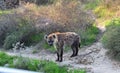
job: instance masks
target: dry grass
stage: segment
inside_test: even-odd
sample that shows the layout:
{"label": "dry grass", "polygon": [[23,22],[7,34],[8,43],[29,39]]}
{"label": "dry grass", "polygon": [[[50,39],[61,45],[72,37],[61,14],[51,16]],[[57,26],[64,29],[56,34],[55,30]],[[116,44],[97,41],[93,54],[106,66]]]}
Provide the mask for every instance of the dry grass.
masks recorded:
{"label": "dry grass", "polygon": [[120,7],[120,0],[103,0],[103,5],[110,9],[114,10],[118,10]]}
{"label": "dry grass", "polygon": [[100,4],[94,11],[98,18],[96,20],[97,23],[100,23],[97,25],[102,26],[100,25],[105,26],[106,25],[106,21],[107,22],[114,18],[120,17],[120,0],[101,0]]}
{"label": "dry grass", "polygon": [[[93,19],[90,18],[93,18],[89,15],[91,14],[89,14],[80,8],[80,3],[76,0],[72,1],[74,0],[68,1],[70,0],[63,1],[65,0],[60,0],[54,4],[42,6],[44,5],[41,6],[38,6],[34,4],[27,4],[19,11],[17,12],[22,12],[20,13],[24,15],[22,16],[25,16],[29,18],[34,20],[38,20],[40,18],[46,18],[52,20],[52,22],[63,25],[64,26],[69,26],[69,27],[73,26],[73,25],[78,27],[78,25],[80,29],[81,28],[89,26],[89,24],[92,24],[93,23]],[[23,10],[24,7],[24,12]]]}

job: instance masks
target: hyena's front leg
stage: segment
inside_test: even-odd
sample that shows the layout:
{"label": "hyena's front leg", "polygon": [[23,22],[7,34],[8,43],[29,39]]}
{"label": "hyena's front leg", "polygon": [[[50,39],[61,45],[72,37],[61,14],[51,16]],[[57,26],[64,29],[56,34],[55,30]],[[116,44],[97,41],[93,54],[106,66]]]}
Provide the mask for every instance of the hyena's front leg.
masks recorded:
{"label": "hyena's front leg", "polygon": [[63,60],[63,48],[58,48],[57,51],[57,60],[56,61],[62,62]]}
{"label": "hyena's front leg", "polygon": [[57,57],[56,61],[59,61],[59,54],[57,50]]}

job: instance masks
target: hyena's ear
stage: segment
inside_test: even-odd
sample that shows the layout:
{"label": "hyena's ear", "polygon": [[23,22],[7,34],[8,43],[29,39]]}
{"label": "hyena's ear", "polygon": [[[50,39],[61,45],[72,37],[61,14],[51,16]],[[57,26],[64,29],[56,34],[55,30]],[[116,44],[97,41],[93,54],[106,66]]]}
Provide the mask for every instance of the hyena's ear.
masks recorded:
{"label": "hyena's ear", "polygon": [[58,36],[54,35],[53,34],[53,38],[56,38]]}
{"label": "hyena's ear", "polygon": [[44,37],[45,41],[48,37],[48,35],[45,35]]}

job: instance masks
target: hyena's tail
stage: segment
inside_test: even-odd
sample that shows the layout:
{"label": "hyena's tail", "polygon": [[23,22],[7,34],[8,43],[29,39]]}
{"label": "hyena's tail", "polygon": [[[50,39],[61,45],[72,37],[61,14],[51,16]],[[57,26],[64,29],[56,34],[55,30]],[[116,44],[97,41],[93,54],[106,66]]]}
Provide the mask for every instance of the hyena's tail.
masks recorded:
{"label": "hyena's tail", "polygon": [[79,49],[81,47],[81,43],[79,41]]}

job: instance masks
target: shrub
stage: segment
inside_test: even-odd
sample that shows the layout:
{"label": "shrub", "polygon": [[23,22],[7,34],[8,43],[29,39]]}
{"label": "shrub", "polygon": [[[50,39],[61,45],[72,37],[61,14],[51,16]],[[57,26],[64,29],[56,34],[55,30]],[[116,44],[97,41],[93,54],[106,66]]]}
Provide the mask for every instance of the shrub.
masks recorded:
{"label": "shrub", "polygon": [[109,49],[108,54],[110,54],[112,57],[113,58],[117,60],[120,60],[120,53],[119,55],[120,51],[120,37],[119,39],[120,35],[120,32],[119,34],[120,30],[120,18],[116,18],[116,19],[111,20],[107,26],[106,27],[107,30],[106,31],[101,40],[104,46]]}
{"label": "shrub", "polygon": [[58,0],[21,0],[22,4],[30,2],[28,3],[34,3],[38,5],[45,5],[52,4]]}
{"label": "shrub", "polygon": [[120,3],[120,0],[114,0],[116,1],[110,0],[103,0],[102,2],[104,6],[105,6],[109,9],[113,9],[111,10],[115,9],[113,10],[118,10],[117,6],[118,7]]}
{"label": "shrub", "polygon": [[6,14],[4,14],[0,16],[0,38],[1,36],[0,40],[0,44],[3,45],[4,42],[3,42],[7,34],[11,32],[16,31],[16,30],[18,26],[17,20],[15,19],[17,19],[17,15],[15,14],[10,14],[12,15]]}
{"label": "shrub", "polygon": [[96,7],[96,9],[94,11],[98,18],[105,17],[109,17],[113,16],[114,12],[112,11],[111,11],[104,6],[100,6]]}
{"label": "shrub", "polygon": [[87,72],[83,69],[82,71],[82,69],[78,70],[74,69],[76,70],[70,70],[69,73],[85,73]]}
{"label": "shrub", "polygon": [[10,33],[8,35],[5,39],[3,47],[5,48],[3,49],[8,49],[12,48],[12,44],[14,44],[20,41],[21,43],[25,42],[23,43],[28,44],[32,43],[27,41],[30,39],[28,38],[31,37],[31,35],[33,35],[35,31],[35,29],[31,23],[30,24],[30,20],[29,22],[26,20],[22,19],[19,24],[19,26],[17,30]]}
{"label": "shrub", "polygon": [[[59,0],[54,4],[45,6],[41,6],[39,7],[33,4],[29,4],[24,7],[30,12],[28,13],[22,13],[26,16],[31,15],[36,18],[37,17],[41,18],[39,17],[45,18],[47,17],[47,19],[51,19],[53,23],[51,24],[55,23],[56,25],[61,27],[62,28],[72,29],[70,30],[74,29],[85,28],[91,25],[94,21],[93,16],[92,18],[91,14],[87,13],[86,11],[81,8],[81,5],[78,0]],[[47,23],[49,24],[49,20]],[[43,21],[45,22],[46,19]],[[42,24],[37,24],[40,25]],[[53,26],[52,24],[51,26]],[[72,27],[73,26],[75,27]]]}
{"label": "shrub", "polygon": [[100,1],[101,0],[92,0],[88,1],[85,5],[85,8],[88,9],[94,9],[99,5]]}
{"label": "shrub", "polygon": [[12,48],[12,44],[14,44],[18,42],[18,37],[14,35],[11,35],[7,36],[7,37],[4,42],[5,42],[3,46],[5,49],[8,49]]}
{"label": "shrub", "polygon": [[0,17],[2,15],[11,13],[13,11],[7,10],[0,10]]}
{"label": "shrub", "polygon": [[0,52],[0,66],[4,66],[6,64],[11,64],[13,61],[13,57],[9,56],[5,53],[4,52]]}
{"label": "shrub", "polygon": [[44,34],[41,32],[42,33],[38,32],[39,33],[34,32],[31,36],[28,36],[27,40],[25,42],[29,45],[33,45],[37,43],[38,43],[43,40]]}
{"label": "shrub", "polygon": [[39,64],[40,66],[40,61],[38,60],[34,60],[29,58],[25,58],[20,56],[20,57],[15,58],[13,62],[13,67],[20,69],[30,70],[35,71],[39,71],[40,69]]}
{"label": "shrub", "polygon": [[34,2],[38,5],[41,5],[52,4],[58,0],[36,0],[36,2]]}
{"label": "shrub", "polygon": [[82,46],[88,45],[91,45],[92,43],[97,41],[97,36],[99,33],[99,29],[95,26],[91,26],[89,27],[85,30],[81,30],[77,33],[80,33],[82,45],[81,43]]}
{"label": "shrub", "polygon": [[[119,8],[120,4],[119,6],[120,2],[120,0],[114,0],[116,1],[110,0],[100,0],[100,2],[99,6],[97,6],[94,10],[95,14],[99,17],[101,18],[101,17],[109,19],[109,18],[113,18],[115,15],[115,17],[119,17],[119,10],[120,12]],[[102,22],[103,22],[103,21],[102,20]]]}

